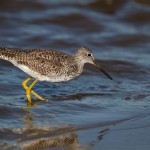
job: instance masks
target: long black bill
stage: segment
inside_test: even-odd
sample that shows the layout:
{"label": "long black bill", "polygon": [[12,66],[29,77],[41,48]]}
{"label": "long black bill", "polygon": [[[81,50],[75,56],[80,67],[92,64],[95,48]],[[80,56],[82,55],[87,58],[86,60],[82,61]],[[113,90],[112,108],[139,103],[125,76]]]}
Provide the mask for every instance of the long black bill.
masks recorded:
{"label": "long black bill", "polygon": [[94,61],[93,60],[94,65],[103,73],[111,80],[113,80],[113,78],[101,67]]}

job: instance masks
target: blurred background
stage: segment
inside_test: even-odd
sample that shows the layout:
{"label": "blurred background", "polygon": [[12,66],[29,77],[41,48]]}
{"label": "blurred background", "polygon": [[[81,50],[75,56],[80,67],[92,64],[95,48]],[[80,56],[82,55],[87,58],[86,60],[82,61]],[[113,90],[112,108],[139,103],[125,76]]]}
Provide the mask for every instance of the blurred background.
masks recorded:
{"label": "blurred background", "polygon": [[51,83],[39,82],[34,89],[41,95],[49,100],[48,104],[43,103],[36,100],[37,108],[32,108],[27,112],[22,109],[26,104],[25,93],[21,86],[21,82],[28,76],[24,73],[6,61],[0,60],[0,147],[3,149],[38,149],[89,149],[104,149],[111,150],[115,149],[134,150],[150,150],[150,145],[149,141],[150,133],[150,79],[150,4],[150,0],[52,0],[0,0],[0,47],[7,47],[25,49],[37,48],[56,49],[71,54],[82,45],[92,50],[98,63],[115,79],[111,82],[91,65],[86,65],[84,72],[80,77],[72,81],[65,83]]}

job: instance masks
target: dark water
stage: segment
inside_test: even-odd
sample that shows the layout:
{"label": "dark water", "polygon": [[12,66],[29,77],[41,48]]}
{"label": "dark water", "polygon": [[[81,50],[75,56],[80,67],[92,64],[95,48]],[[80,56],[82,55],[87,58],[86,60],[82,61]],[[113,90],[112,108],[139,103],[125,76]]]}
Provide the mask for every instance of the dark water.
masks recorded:
{"label": "dark water", "polygon": [[0,60],[0,145],[1,149],[45,149],[92,150],[102,149],[113,150],[121,149],[124,150],[150,150],[150,144],[149,140],[150,136],[150,41],[150,1],[148,0],[88,0],[79,1],[73,0],[51,0],[53,1],[43,0],[31,1],[25,0],[0,0],[0,42],[1,46],[20,48],[24,49],[29,48],[49,48],[58,49],[64,52],[71,54],[82,45],[92,49],[98,62],[115,79],[112,81],[108,80],[105,76],[97,71],[97,69],[90,65],[86,65],[83,74],[74,80],[64,83],[50,83],[40,82],[35,86],[35,90],[41,95],[49,100],[49,103],[40,102],[35,99],[34,100],[38,108],[31,108],[28,112],[22,109],[26,104],[25,92],[21,86],[21,82],[29,76],[5,61]]}

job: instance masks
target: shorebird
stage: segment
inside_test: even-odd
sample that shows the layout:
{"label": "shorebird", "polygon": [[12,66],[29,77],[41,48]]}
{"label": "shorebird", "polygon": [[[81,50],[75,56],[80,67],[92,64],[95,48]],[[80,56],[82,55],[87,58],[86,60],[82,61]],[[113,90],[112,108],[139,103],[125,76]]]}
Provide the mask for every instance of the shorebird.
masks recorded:
{"label": "shorebird", "polygon": [[[22,86],[26,91],[27,102],[27,106],[31,106],[32,102],[31,98],[31,94],[35,96],[37,99],[42,100],[46,100],[31,89],[33,88],[33,87],[39,79],[39,81],[56,82],[62,82],[67,81],[73,79],[81,74],[83,70],[84,64],[87,63],[93,64],[95,66],[110,79],[112,80],[112,78],[102,67],[97,64],[94,58],[92,51],[87,48],[83,47],[82,47],[77,50],[76,51],[73,56],[64,53],[56,50],[37,49],[19,50],[21,49],[7,48],[0,48],[0,58],[6,60],[10,62],[15,66],[19,68],[29,75],[31,76],[29,77],[22,82]],[[27,83],[34,77],[34,81],[29,85],[31,86],[27,86]]]}

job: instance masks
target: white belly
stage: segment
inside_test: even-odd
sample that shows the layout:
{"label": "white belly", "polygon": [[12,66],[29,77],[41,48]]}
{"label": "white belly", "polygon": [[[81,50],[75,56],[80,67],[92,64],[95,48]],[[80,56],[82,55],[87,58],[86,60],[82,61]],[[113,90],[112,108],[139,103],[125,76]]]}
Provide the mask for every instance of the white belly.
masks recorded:
{"label": "white belly", "polygon": [[59,76],[53,75],[55,76],[51,75],[48,76],[42,75],[39,73],[30,69],[30,68],[24,65],[20,64],[18,64],[15,60],[11,59],[9,59],[6,57],[1,58],[9,61],[14,65],[19,68],[23,71],[29,75],[34,78],[36,78],[41,81],[56,82],[64,82],[72,79],[79,75],[78,73],[76,76],[71,76],[63,75]]}
{"label": "white belly", "polygon": [[18,65],[17,67],[24,71],[26,73],[35,78],[36,78],[41,81],[56,82],[64,82],[72,79],[75,77],[70,76],[70,77],[65,75],[57,76],[50,76],[52,75],[47,76],[39,74],[39,73],[32,70],[26,66],[22,65]]}

